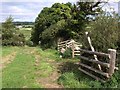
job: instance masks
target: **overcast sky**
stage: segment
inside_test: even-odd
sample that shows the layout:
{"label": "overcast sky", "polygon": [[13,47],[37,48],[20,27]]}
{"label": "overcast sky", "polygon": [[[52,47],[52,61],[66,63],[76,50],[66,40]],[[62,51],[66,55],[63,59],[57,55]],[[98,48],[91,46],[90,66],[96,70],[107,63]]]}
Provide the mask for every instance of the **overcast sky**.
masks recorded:
{"label": "overcast sky", "polygon": [[[0,18],[0,22],[3,21],[5,21],[6,18],[11,15],[14,19],[14,21],[34,21],[37,16],[44,7],[51,7],[52,5],[52,4],[60,2],[58,3],[67,3],[68,1],[72,3],[77,3],[75,2],[79,0],[22,0],[18,1],[14,0],[3,0],[1,1],[0,2],[0,6],[2,5],[0,12],[0,16],[3,16]],[[115,8],[113,9],[117,12],[119,11],[118,8],[118,4],[119,3],[115,2],[110,1],[109,4],[106,4],[103,9],[109,11],[110,11],[110,7]],[[113,1],[117,1],[119,0],[115,0]]]}

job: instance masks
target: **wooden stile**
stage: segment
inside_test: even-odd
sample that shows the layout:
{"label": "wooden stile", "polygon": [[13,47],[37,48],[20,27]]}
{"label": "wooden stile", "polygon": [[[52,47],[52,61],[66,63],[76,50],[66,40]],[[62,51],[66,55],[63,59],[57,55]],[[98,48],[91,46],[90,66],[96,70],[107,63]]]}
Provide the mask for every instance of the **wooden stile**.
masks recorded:
{"label": "wooden stile", "polygon": [[[107,54],[108,53],[97,52],[95,51],[91,43],[89,36],[88,37],[88,41],[91,47],[92,51],[85,50],[80,48],[81,49],[77,48],[79,49],[76,48],[75,50],[75,47],[79,46],[77,47],[82,46],[77,42],[76,42],[73,40],[69,40],[61,42],[58,42],[58,50],[59,52],[61,48],[67,49],[68,47],[72,49],[72,58],[74,58],[76,56],[80,56],[81,59],[97,64],[99,66],[100,66],[98,70],[95,68],[91,66],[85,65],[87,64],[80,63],[78,64],[82,67],[88,68],[87,69],[99,74],[105,76],[106,78],[110,78],[113,74],[115,69],[118,70],[118,67],[115,67],[116,55],[116,50],[112,49],[108,49],[109,53]],[[102,81],[100,82],[105,82],[104,80],[98,77],[87,71],[82,69],[83,68],[79,68],[79,70],[88,75],[96,79],[97,80]],[[97,59],[97,55],[100,56],[105,57],[109,57],[110,61],[109,59],[109,63],[107,63],[100,61]],[[86,57],[82,56],[81,56],[80,52],[84,52],[86,53],[93,54],[95,59],[90,59]],[[104,67],[108,68],[108,72],[107,73],[102,71],[101,68],[101,66],[105,66]]]}
{"label": "wooden stile", "polygon": [[80,53],[80,51],[76,51],[74,50],[75,53]]}
{"label": "wooden stile", "polygon": [[80,56],[80,54],[74,54],[74,56]]}
{"label": "wooden stile", "polygon": [[60,44],[67,43],[65,42],[70,42],[70,40],[65,40],[67,41],[63,41],[58,44]]}
{"label": "wooden stile", "polygon": [[74,54],[74,42],[72,42],[72,57],[73,59],[75,55]]}

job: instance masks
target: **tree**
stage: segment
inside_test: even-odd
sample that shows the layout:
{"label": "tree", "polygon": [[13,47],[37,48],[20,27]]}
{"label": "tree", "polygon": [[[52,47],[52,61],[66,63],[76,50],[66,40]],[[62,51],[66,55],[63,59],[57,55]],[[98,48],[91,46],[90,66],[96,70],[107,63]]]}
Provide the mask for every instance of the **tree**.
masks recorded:
{"label": "tree", "polygon": [[[56,23],[56,26],[59,21],[64,19],[65,20],[69,18],[71,18],[71,13],[70,15],[71,11],[71,7],[70,9],[71,4],[64,4],[56,3],[54,4],[53,4],[51,8],[49,8],[45,7],[38,16],[35,21],[35,25],[33,30],[31,40],[36,44],[38,44],[39,41],[43,41],[44,38],[42,37],[43,35],[41,34],[45,31],[46,33],[46,30],[50,30],[51,29],[47,29],[53,27],[54,27]],[[50,35],[51,33],[52,32],[48,31],[49,33]]]}
{"label": "tree", "polygon": [[[64,39],[68,39],[72,38],[75,39],[79,38],[82,30],[84,30],[85,27],[89,20],[89,15],[96,15],[95,13],[100,11],[100,9],[98,6],[99,4],[100,3],[96,4],[86,2],[84,3],[80,3],[72,5],[71,3],[62,4],[58,3],[53,4],[52,7],[48,8],[49,7],[45,7],[38,16],[35,21],[34,30],[33,28],[31,40],[37,45],[40,40],[42,45],[45,43],[46,44],[50,43],[46,41],[54,41],[58,38],[62,37]],[[93,10],[90,10],[94,8],[96,8]],[[51,45],[53,44],[49,45],[47,46],[53,46]],[[98,7],[98,8],[97,8],[94,7]]]}
{"label": "tree", "polygon": [[110,48],[114,48],[114,49],[118,48],[117,41],[118,43],[119,37],[118,38],[119,34],[120,30],[119,31],[118,23],[120,19],[119,19],[118,15],[114,14],[112,15],[114,16],[107,16],[105,13],[100,15],[94,20],[96,21],[92,21],[89,25],[90,28],[88,30],[90,33],[92,41],[93,46],[94,46],[97,51],[101,51],[108,52],[106,51]]}
{"label": "tree", "polygon": [[10,18],[9,16],[3,24],[2,22],[2,45],[6,45],[4,46],[11,45],[15,45],[19,46],[24,45],[25,41],[24,35],[16,31],[15,25],[13,23],[13,19],[10,15]]}

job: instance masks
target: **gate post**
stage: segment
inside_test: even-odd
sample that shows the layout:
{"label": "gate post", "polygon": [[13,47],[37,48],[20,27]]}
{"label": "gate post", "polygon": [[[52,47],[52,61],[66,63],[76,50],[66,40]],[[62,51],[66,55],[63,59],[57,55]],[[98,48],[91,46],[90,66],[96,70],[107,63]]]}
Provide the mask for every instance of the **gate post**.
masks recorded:
{"label": "gate post", "polygon": [[72,58],[74,58],[74,40],[72,40]]}
{"label": "gate post", "polygon": [[60,45],[59,47],[60,39],[58,39],[57,46],[58,51],[60,51]]}
{"label": "gate post", "polygon": [[112,76],[114,72],[115,66],[116,54],[116,50],[114,49],[108,49],[109,53],[109,59],[110,57],[109,65],[110,63],[108,74],[109,72],[109,76]]}

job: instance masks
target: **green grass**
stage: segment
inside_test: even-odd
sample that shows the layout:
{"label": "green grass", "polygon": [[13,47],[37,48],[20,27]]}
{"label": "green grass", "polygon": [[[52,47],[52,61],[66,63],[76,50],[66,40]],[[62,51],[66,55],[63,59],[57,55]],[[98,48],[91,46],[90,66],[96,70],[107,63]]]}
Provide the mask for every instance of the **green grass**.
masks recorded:
{"label": "green grass", "polygon": [[17,47],[2,47],[2,57],[6,56],[12,53],[12,52],[17,50],[19,48]]}
{"label": "green grass", "polygon": [[[79,82],[79,79],[78,78],[76,78],[75,74],[73,72],[68,72],[63,74],[59,79],[59,83],[65,86],[66,88],[90,88],[89,84],[87,83],[88,82],[87,79],[84,79],[84,80]],[[86,81],[87,81],[87,82]]]}
{"label": "green grass", "polygon": [[[36,82],[36,79],[47,77],[49,77],[49,75],[53,72],[54,68],[53,66],[48,63],[47,64],[47,60],[48,60],[56,58],[56,55],[53,54],[57,52],[54,50],[46,50],[44,51],[38,47],[4,47],[3,50],[3,54],[5,55],[9,55],[11,52],[16,51],[17,53],[16,57],[15,58],[12,63],[8,64],[6,68],[2,70],[4,71],[2,72],[3,76],[2,79],[3,77],[2,84],[3,88],[18,88],[25,87],[32,88],[36,87],[37,88],[42,87],[41,85]],[[33,64],[35,64],[35,55],[40,55],[40,61],[38,66],[37,67]],[[31,54],[32,50],[33,51],[35,50],[34,54]],[[34,74],[37,72],[39,72],[38,74]]]}
{"label": "green grass", "polygon": [[38,65],[37,69],[40,73],[37,75],[39,79],[39,77],[47,77],[52,73],[53,69],[53,68],[50,64],[45,62],[46,61],[41,61],[39,67]]}
{"label": "green grass", "polygon": [[[6,68],[4,70],[3,68],[2,77],[3,78],[2,83],[3,87],[8,88],[19,88],[23,87],[34,88],[44,87],[40,85],[42,84],[38,84],[38,82],[36,82],[36,80],[40,80],[40,78],[47,78],[55,70],[53,69],[58,69],[58,70],[60,73],[61,74],[57,82],[67,88],[97,88],[110,87],[108,88],[115,87],[120,87],[120,70],[116,72],[113,76],[111,80],[104,84],[100,82],[96,81],[87,75],[83,74],[82,72],[78,70],[78,66],[75,64],[73,63],[80,61],[77,58],[73,59],[68,58],[70,59],[64,58],[66,59],[60,59],[59,56],[58,52],[55,50],[50,49],[44,50],[43,50],[39,47],[4,47],[2,48],[3,52],[3,56],[4,56],[8,55],[14,51],[18,52],[17,53],[12,63],[8,64]],[[62,66],[58,68],[52,65],[52,64],[48,62],[53,60],[58,63],[63,63],[60,65]],[[39,57],[39,61],[40,61],[37,67],[33,64],[35,64],[35,55],[41,56]],[[30,52],[35,51],[34,54]],[[34,73],[39,72],[36,74]]]}
{"label": "green grass", "polygon": [[4,87],[7,88],[17,88],[26,87],[31,88],[36,87],[40,87],[36,82],[36,78],[35,73],[36,69],[34,65],[35,59],[35,57],[33,55],[29,54],[28,54],[25,52],[23,52],[23,49],[19,48],[18,52],[15,58],[12,63],[8,64],[7,67],[3,70],[2,79],[3,77],[2,83],[3,89]]}
{"label": "green grass", "polygon": [[73,62],[69,61],[70,62],[65,62],[62,67],[61,71],[61,75],[58,80],[58,83],[62,85],[67,88],[120,88],[120,70],[115,72],[111,79],[109,79],[106,83],[102,83],[99,81],[94,80],[94,79],[87,75],[83,73],[79,70],[78,69],[78,65],[77,67],[74,63],[73,65]]}
{"label": "green grass", "polygon": [[30,40],[28,39],[32,36],[31,35],[32,28],[20,28],[20,30],[19,31],[24,34],[26,40]]}
{"label": "green grass", "polygon": [[82,73],[79,73],[80,71],[77,73],[79,74],[77,74],[73,72],[67,72],[61,75],[59,78],[58,82],[66,88],[102,88],[101,82],[95,81],[91,78],[87,76]]}
{"label": "green grass", "polygon": [[57,60],[59,58],[60,60],[58,52],[55,50],[49,49],[43,50],[39,47],[36,47],[38,51],[39,53],[40,51],[40,55],[44,58],[43,59],[47,58],[46,59],[48,58],[53,60]]}
{"label": "green grass", "polygon": [[56,54],[56,50],[50,50],[50,49],[43,51],[41,48],[37,47],[36,48],[37,50],[36,51],[39,56],[40,54],[40,63],[38,67],[37,66],[37,71],[41,72],[43,72],[38,74],[38,78],[41,77],[47,77],[51,74],[54,69],[54,68],[49,62],[48,64],[48,60],[55,60],[56,57],[55,52]]}

